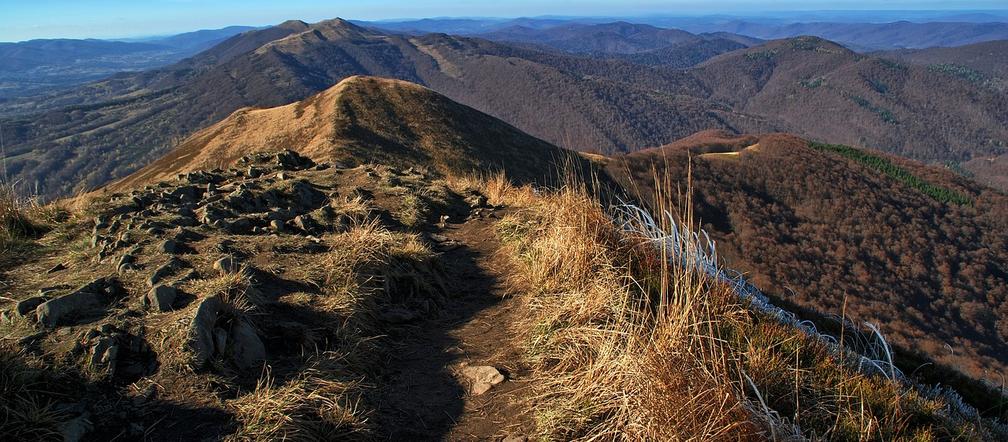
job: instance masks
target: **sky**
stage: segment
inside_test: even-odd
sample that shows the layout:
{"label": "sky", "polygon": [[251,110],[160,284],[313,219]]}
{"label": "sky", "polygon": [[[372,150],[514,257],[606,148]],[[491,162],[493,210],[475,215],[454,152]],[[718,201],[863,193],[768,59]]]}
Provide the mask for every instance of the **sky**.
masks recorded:
{"label": "sky", "polygon": [[312,22],[335,17],[364,20],[439,17],[523,17],[547,15],[582,16],[626,16],[656,14],[670,15],[743,14],[771,10],[786,11],[809,10],[1008,10],[1008,2],[1001,0],[942,1],[934,0],[890,0],[883,2],[844,0],[676,0],[656,1],[594,0],[590,1],[494,0],[465,1],[379,0],[334,1],[304,0],[267,1],[263,0],[0,0],[0,41],[19,41],[37,38],[118,38],[163,35],[235,25],[270,25],[292,18]]}

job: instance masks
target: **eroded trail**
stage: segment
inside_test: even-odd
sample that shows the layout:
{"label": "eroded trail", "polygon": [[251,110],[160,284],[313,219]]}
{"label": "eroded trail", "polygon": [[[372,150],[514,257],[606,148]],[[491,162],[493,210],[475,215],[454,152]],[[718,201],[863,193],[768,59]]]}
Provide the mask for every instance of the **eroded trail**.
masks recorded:
{"label": "eroded trail", "polygon": [[[530,395],[528,371],[521,363],[521,354],[512,327],[524,308],[508,289],[506,260],[498,253],[500,245],[494,230],[502,211],[458,224],[452,224],[430,236],[443,253],[442,258],[449,296],[446,304],[435,317],[422,318],[400,327],[389,337],[394,347],[386,366],[389,375],[379,381],[376,423],[381,437],[390,440],[521,440],[534,429],[525,399]],[[493,371],[484,367],[494,367],[505,379],[482,394],[480,386],[467,373]]]}

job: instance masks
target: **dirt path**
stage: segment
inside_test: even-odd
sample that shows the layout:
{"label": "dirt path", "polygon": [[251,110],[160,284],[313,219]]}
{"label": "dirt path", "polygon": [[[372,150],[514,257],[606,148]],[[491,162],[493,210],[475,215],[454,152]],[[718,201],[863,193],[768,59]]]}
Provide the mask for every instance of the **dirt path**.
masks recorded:
{"label": "dirt path", "polygon": [[[443,260],[449,292],[448,303],[436,317],[423,319],[400,329],[390,339],[395,347],[387,364],[392,374],[377,386],[381,400],[376,418],[383,438],[394,440],[482,440],[499,441],[509,437],[529,434],[534,427],[524,401],[530,393],[527,369],[521,366],[521,354],[511,328],[517,315],[523,314],[521,304],[509,296],[504,281],[507,271],[502,260],[495,255],[500,245],[494,231],[499,214],[450,226],[433,236],[442,236]],[[506,380],[480,395],[470,393],[470,384],[460,372],[465,366],[494,366],[505,376]]]}

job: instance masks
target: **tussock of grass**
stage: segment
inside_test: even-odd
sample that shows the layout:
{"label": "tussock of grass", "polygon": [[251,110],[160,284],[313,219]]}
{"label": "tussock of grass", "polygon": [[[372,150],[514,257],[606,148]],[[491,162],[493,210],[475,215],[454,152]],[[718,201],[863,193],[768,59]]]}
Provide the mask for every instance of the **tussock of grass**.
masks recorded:
{"label": "tussock of grass", "polygon": [[713,316],[729,314],[738,309],[730,305],[728,296],[707,296],[711,288],[698,272],[643,275],[661,268],[660,256],[638,239],[627,237],[596,201],[583,192],[567,189],[543,196],[537,204],[502,221],[501,234],[522,263],[521,285],[538,288],[527,298],[533,313],[522,328],[527,330],[526,345],[540,382],[536,398],[539,436],[547,440],[661,440],[743,438],[757,435],[757,429],[747,417],[749,413],[736,394],[738,382],[731,379],[728,361],[716,340],[708,332]]}
{"label": "tussock of grass", "polygon": [[447,177],[448,186],[459,194],[465,194],[471,191],[477,191],[486,196],[488,204],[495,206],[529,206],[536,200],[538,193],[531,185],[515,186],[503,172],[483,176],[477,175],[464,175]]}
{"label": "tussock of grass", "polygon": [[233,441],[275,441],[364,440],[366,435],[365,419],[357,405],[358,383],[353,381],[340,381],[342,368],[334,365],[332,354],[323,354],[321,362],[316,361],[313,367],[305,371],[299,376],[281,385],[267,373],[260,380],[254,391],[229,403],[241,425],[237,433],[228,438]]}
{"label": "tussock of grass", "polygon": [[62,396],[54,390],[52,379],[47,378],[44,367],[28,365],[37,360],[28,355],[14,351],[9,348],[0,348],[0,433],[8,440],[58,440],[63,439],[58,427],[67,417],[55,408],[56,401]]}
{"label": "tussock of grass", "polygon": [[65,217],[67,211],[54,204],[41,204],[37,198],[21,196],[12,185],[2,184],[0,188],[0,264],[7,261],[28,250],[32,247],[34,241],[50,230],[55,223]]}

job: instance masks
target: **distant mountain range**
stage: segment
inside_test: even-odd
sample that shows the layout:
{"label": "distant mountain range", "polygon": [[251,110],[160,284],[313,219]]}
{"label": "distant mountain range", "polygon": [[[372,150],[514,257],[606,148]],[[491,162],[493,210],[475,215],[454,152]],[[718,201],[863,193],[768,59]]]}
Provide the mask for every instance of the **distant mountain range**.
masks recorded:
{"label": "distant mountain range", "polygon": [[146,70],[170,64],[205,50],[229,37],[255,28],[242,26],[232,26],[226,28],[191,32],[170,36],[131,41],[55,39],[51,40],[35,40],[13,43],[0,43],[0,99],[30,95],[101,79],[120,72]]}
{"label": "distant mountain range", "polygon": [[[796,15],[791,18],[745,18],[722,16],[696,17],[640,17],[626,20],[637,24],[679,29],[696,33],[727,32],[762,39],[778,39],[809,35],[836,41],[857,51],[957,46],[987,41],[1008,39],[1008,15],[987,14],[971,15],[922,15],[921,19],[913,22],[897,19],[884,22],[876,22],[893,16],[881,13],[872,16],[834,17],[831,21],[828,16]],[[400,32],[423,33],[433,32],[492,37],[497,33],[516,27],[542,30],[550,28],[611,23],[616,19],[598,18],[522,18],[512,20],[490,19],[432,19],[392,22],[356,22],[362,25]]]}
{"label": "distant mountain range", "polygon": [[[26,185],[55,196],[119,178],[153,160],[184,138],[243,107],[271,107],[302,99],[354,75],[373,75],[416,82],[509,123],[530,134],[563,147],[608,153],[626,152],[662,145],[700,130],[715,129],[749,133],[787,131],[820,140],[875,147],[909,157],[964,168],[983,182],[998,184],[998,170],[976,166],[978,158],[998,157],[1008,151],[1008,91],[949,71],[860,54],[830,41],[811,37],[785,39],[723,53],[702,48],[723,36],[703,36],[621,24],[579,27],[561,33],[575,35],[547,41],[577,43],[585,48],[607,48],[614,53],[573,53],[537,43],[534,47],[440,34],[412,36],[364,28],[339,19],[312,24],[294,21],[237,35],[189,59],[158,70],[120,76],[40,99],[11,100],[0,113],[9,116],[0,122],[7,142],[8,172]],[[701,64],[685,69],[670,60],[651,62],[634,58],[655,56],[651,47],[667,43],[694,55],[685,65]],[[665,36],[662,43],[631,45],[639,31]]]}

